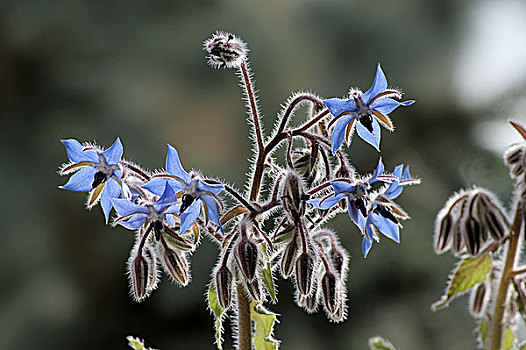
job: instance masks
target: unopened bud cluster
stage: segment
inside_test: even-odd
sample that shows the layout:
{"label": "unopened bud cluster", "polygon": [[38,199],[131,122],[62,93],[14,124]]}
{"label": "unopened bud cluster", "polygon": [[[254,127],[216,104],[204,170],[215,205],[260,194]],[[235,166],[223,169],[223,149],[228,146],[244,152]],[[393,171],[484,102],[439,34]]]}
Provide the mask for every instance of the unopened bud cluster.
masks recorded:
{"label": "unopened bud cluster", "polygon": [[469,191],[462,191],[457,193],[450,198],[442,210],[438,214],[435,226],[435,250],[439,254],[451,249],[455,255],[465,252],[475,257],[486,246],[487,242],[494,241],[499,242],[504,238],[509,229],[509,225],[507,217],[502,207],[494,195],[490,192],[481,188],[476,188]]}
{"label": "unopened bud cluster", "polygon": [[238,68],[246,59],[248,53],[248,49],[243,41],[232,34],[228,33],[217,32],[214,36],[204,42],[204,50],[209,54],[207,57],[210,65],[216,68]]}

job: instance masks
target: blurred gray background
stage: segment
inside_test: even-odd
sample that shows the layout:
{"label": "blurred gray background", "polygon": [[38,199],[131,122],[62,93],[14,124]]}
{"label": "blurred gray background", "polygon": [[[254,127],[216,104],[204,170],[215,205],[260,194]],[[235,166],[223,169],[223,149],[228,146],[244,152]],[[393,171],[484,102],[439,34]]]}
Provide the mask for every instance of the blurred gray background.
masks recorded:
{"label": "blurred gray background", "polygon": [[[432,240],[435,215],[453,191],[476,184],[493,189],[507,206],[512,186],[500,157],[504,147],[520,140],[505,120],[526,121],[526,3],[522,1],[335,1],[166,1],[80,1],[0,0],[0,172],[2,179],[0,266],[0,349],[125,349],[125,336],[131,334],[146,338],[149,345],[162,349],[213,349],[213,320],[206,309],[204,296],[218,248],[206,238],[192,258],[192,283],[183,289],[169,283],[165,275],[159,289],[139,305],[129,298],[125,266],[134,235],[126,229],[106,227],[99,206],[90,212],[84,209],[85,195],[57,189],[66,181],[55,172],[67,158],[59,139],[72,138],[108,146],[120,135],[125,147],[125,156],[150,169],[164,167],[167,142],[177,147],[187,169],[200,169],[206,174],[225,178],[242,188],[251,153],[242,95],[233,71],[211,69],[206,63],[201,43],[218,29],[230,31],[247,40],[267,131],[272,127],[281,103],[294,91],[309,90],[326,97],[340,97],[353,85],[367,90],[373,80],[376,64],[380,62],[390,82],[418,101],[413,107],[397,109],[391,116],[397,128],[395,133],[382,132],[382,155],[388,170],[401,162],[410,164],[412,172],[424,180],[421,186],[407,189],[398,201],[412,216],[403,229],[401,245],[386,239],[375,245],[366,261],[362,258],[359,232],[345,215],[332,222],[352,258],[348,286],[349,319],[341,324],[331,324],[322,313],[307,315],[293,303],[290,281],[279,280],[279,303],[268,307],[281,314],[276,336],[283,341],[283,349],[365,349],[369,336],[382,335],[400,349],[475,349],[474,331],[476,324],[467,311],[467,296],[455,301],[449,309],[432,313],[429,306],[441,296],[454,261],[450,254],[435,256]],[[357,138],[346,151],[360,173],[372,171],[380,155]],[[231,348],[230,330],[227,326],[225,347]]]}

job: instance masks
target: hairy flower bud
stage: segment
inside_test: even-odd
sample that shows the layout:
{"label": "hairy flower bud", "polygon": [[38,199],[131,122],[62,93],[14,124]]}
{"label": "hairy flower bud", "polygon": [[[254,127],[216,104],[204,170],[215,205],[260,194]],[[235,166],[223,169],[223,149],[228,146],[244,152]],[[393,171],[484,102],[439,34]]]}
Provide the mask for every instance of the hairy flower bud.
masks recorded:
{"label": "hairy flower bud", "polygon": [[472,289],[472,292],[470,300],[470,309],[473,314],[477,317],[481,316],[485,308],[488,299],[486,294],[488,292],[486,284],[483,282],[477,285],[477,287]]}
{"label": "hairy flower bud", "polygon": [[243,41],[236,37],[232,34],[228,33],[217,32],[209,39],[204,42],[204,50],[210,54],[207,57],[209,65],[215,68],[238,68],[245,60],[248,53],[248,49]]}
{"label": "hairy flower bud", "polygon": [[284,278],[288,278],[293,271],[295,264],[296,259],[298,252],[298,246],[297,241],[295,236],[292,241],[287,245],[283,251],[282,255],[281,264],[281,272]]}
{"label": "hairy flower bud", "polygon": [[159,280],[158,276],[157,257],[154,247],[150,244],[146,243],[143,248],[143,254],[145,257],[148,264],[148,282],[146,288],[148,292],[154,290],[157,286]]}
{"label": "hairy flower bud", "polygon": [[483,230],[479,222],[473,217],[468,217],[465,221],[462,228],[463,235],[462,237],[464,241],[467,250],[469,254],[474,256],[478,254],[482,244],[484,243],[483,238]]}
{"label": "hairy flower bud", "polygon": [[256,270],[258,261],[258,248],[257,244],[253,241],[244,237],[237,243],[234,249],[234,257],[237,264],[244,278],[249,281],[253,280],[256,274]]}
{"label": "hairy flower bud", "polygon": [[298,223],[305,212],[305,208],[306,204],[305,199],[304,187],[302,182],[298,175],[292,172],[288,171],[285,175],[282,181],[282,202],[283,208],[288,217],[290,221],[294,223]]}
{"label": "hairy flower bud", "polygon": [[183,252],[178,252],[173,250],[169,248],[164,248],[163,251],[162,263],[165,270],[171,277],[174,281],[184,286],[188,284],[189,280],[188,271],[188,264],[185,256]]}
{"label": "hairy flower bud", "polygon": [[334,314],[338,305],[340,296],[337,290],[337,280],[335,275],[330,272],[326,272],[323,276],[321,280],[321,287],[324,306],[329,314]]}
{"label": "hairy flower bud", "polygon": [[333,266],[334,270],[337,274],[340,279],[342,279],[344,275],[346,267],[347,262],[347,258],[345,253],[344,252],[340,247],[335,246],[333,247],[332,247],[328,254]]}
{"label": "hairy flower bud", "polygon": [[262,284],[260,278],[256,278],[251,281],[244,281],[246,289],[251,298],[255,301],[261,301],[262,295],[263,294],[262,289]]}
{"label": "hairy flower bud", "polygon": [[134,299],[139,302],[145,299],[147,295],[147,289],[149,273],[149,265],[146,258],[143,255],[139,254],[132,259],[130,256],[129,265],[131,280],[132,294]]}
{"label": "hairy flower bud", "polygon": [[311,290],[312,283],[313,277],[313,273],[315,266],[315,262],[313,256],[307,252],[304,252],[297,257],[296,263],[296,267],[295,272],[297,287],[301,295],[306,295],[310,294]]}
{"label": "hairy flower bud", "polygon": [[444,252],[449,249],[452,243],[453,239],[453,229],[452,231],[453,223],[453,217],[450,213],[446,213],[443,217],[438,219],[439,223],[439,228],[436,240],[436,247],[435,245],[436,252],[440,254]]}
{"label": "hairy flower bud", "polygon": [[303,295],[299,293],[297,293],[297,304],[300,306],[304,307],[308,313],[313,313],[317,310],[319,302],[318,284],[315,280],[313,284],[312,282],[311,292],[307,295]]}
{"label": "hairy flower bud", "polygon": [[228,268],[224,264],[216,271],[215,278],[215,284],[219,303],[223,308],[227,309],[231,306],[232,292],[232,286],[233,288],[232,279],[232,274]]}

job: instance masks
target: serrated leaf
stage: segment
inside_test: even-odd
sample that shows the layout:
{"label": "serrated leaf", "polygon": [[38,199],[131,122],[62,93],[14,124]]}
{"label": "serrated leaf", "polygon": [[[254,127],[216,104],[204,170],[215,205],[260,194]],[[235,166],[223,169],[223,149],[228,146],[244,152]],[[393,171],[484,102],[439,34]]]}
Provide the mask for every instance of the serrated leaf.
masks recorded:
{"label": "serrated leaf", "polygon": [[219,300],[217,294],[214,283],[210,283],[208,294],[208,305],[214,316],[215,322],[214,321],[215,331],[215,337],[216,345],[218,349],[222,349],[222,340],[223,342],[222,335],[223,330],[222,323],[222,317],[225,311],[225,309],[219,304]]}
{"label": "serrated leaf", "polygon": [[501,350],[511,350],[515,340],[514,337],[512,329],[508,327],[504,331],[502,335],[501,346]]}
{"label": "serrated leaf", "polygon": [[277,314],[271,312],[263,307],[262,304],[251,303],[251,318],[255,325],[253,339],[253,345],[256,350],[277,350],[279,347],[279,341],[273,337],[273,333],[274,325],[279,322],[277,319]]}
{"label": "serrated leaf", "polygon": [[457,296],[465,292],[471,288],[476,284],[485,280],[487,275],[490,270],[491,263],[491,259],[488,254],[482,254],[481,256],[473,258],[464,258],[455,268],[449,282],[445,295],[438,301],[432,305],[432,310],[435,311],[447,306],[450,301]]}
{"label": "serrated leaf", "polygon": [[387,340],[379,336],[375,336],[377,337],[370,338],[369,341],[369,346],[370,350],[396,350],[394,346]]}
{"label": "serrated leaf", "polygon": [[485,318],[481,320],[479,327],[479,336],[481,344],[484,345],[486,342],[488,338],[489,334],[489,320]]}

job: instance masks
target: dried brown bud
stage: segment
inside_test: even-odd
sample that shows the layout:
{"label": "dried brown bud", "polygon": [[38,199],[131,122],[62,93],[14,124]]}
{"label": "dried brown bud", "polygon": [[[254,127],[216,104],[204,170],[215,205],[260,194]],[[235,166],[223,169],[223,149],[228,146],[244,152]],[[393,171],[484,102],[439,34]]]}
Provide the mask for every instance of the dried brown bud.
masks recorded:
{"label": "dried brown bud", "polygon": [[210,65],[216,68],[238,68],[245,60],[247,56],[248,50],[245,43],[238,38],[233,35],[234,34],[217,32],[209,39],[204,42],[204,50],[210,54],[207,57]]}
{"label": "dried brown bud", "polygon": [[310,294],[311,290],[312,283],[313,277],[313,273],[315,266],[315,262],[313,257],[307,252],[303,252],[305,253],[300,254],[296,261],[296,266],[295,273],[297,286],[298,290],[302,295],[306,295]]}
{"label": "dried brown bud", "polygon": [[183,252],[174,251],[169,248],[163,248],[163,256],[162,263],[165,270],[171,277],[174,281],[184,286],[188,284],[189,280],[188,271],[188,264],[185,256]]}
{"label": "dried brown bud", "polygon": [[218,297],[219,303],[223,308],[227,309],[231,306],[232,292],[232,274],[227,267],[223,265],[216,271],[215,278],[215,284]]}
{"label": "dried brown bud", "polygon": [[258,261],[258,247],[256,243],[249,239],[243,237],[237,244],[234,249],[234,254],[235,260],[241,272],[245,279],[249,281],[253,280],[256,274],[256,270]]}

